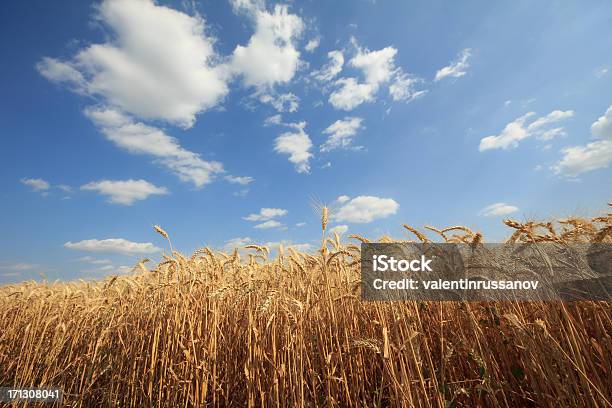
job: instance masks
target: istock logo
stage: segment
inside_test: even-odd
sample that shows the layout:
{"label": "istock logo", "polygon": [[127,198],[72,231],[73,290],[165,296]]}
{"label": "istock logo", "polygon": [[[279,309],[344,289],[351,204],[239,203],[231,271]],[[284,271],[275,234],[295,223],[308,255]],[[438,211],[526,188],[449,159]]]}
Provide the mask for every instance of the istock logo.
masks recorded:
{"label": "istock logo", "polygon": [[409,260],[403,259],[397,260],[392,256],[390,257],[386,255],[373,255],[373,271],[378,271],[383,272],[387,271],[402,272],[411,271],[415,272],[420,271],[424,272],[426,271],[433,272],[429,265],[432,261],[432,259],[428,259],[423,255],[418,259]]}

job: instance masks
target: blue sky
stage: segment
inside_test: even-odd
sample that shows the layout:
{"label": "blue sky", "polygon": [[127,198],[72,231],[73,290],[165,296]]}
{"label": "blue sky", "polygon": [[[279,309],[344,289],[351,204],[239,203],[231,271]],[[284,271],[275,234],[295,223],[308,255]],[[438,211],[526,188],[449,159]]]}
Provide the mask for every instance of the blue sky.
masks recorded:
{"label": "blue sky", "polygon": [[331,226],[346,234],[404,236],[400,224],[445,226],[463,223],[483,232],[490,243],[508,235],[503,218],[543,218],[599,214],[611,198],[612,114],[612,8],[607,1],[581,2],[428,2],[352,1],[275,3],[249,0],[188,2],[184,1],[110,0],[101,2],[4,2],[0,7],[0,126],[2,159],[0,217],[4,237],[0,257],[0,283],[39,278],[41,272],[51,279],[97,278],[128,270],[140,258],[158,259],[167,245],[150,227],[157,223],[170,232],[175,248],[187,253],[206,244],[219,249],[253,242],[314,247],[321,233],[312,198],[335,208]]}

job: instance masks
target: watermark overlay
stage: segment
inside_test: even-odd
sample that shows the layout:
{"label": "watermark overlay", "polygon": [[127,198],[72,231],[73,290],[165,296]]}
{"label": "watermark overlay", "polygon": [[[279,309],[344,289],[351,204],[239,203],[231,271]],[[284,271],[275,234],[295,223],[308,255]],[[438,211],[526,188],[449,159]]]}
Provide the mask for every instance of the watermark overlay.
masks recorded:
{"label": "watermark overlay", "polygon": [[29,402],[50,403],[54,403],[61,402],[63,395],[62,390],[55,388],[44,388],[12,387],[0,387],[0,402],[5,403],[25,403]]}
{"label": "watermark overlay", "polygon": [[404,243],[363,243],[361,249],[362,299],[367,300],[417,300],[421,301],[436,300],[496,301],[513,300],[537,301],[580,300],[612,300],[612,245],[599,243],[569,245],[548,242],[542,243],[498,244]]}

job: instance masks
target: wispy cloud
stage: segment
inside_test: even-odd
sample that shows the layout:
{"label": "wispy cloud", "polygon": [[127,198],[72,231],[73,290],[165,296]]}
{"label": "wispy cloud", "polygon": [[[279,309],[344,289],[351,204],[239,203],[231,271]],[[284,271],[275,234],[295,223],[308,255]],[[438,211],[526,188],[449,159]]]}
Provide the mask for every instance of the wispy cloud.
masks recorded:
{"label": "wispy cloud", "polygon": [[563,127],[558,127],[547,131],[546,127],[559,122],[573,117],[574,113],[572,110],[565,111],[555,110],[548,114],[538,118],[527,124],[536,114],[533,112],[529,112],[506,125],[499,135],[493,135],[482,138],[479,145],[479,151],[483,152],[488,150],[501,149],[506,150],[516,148],[522,140],[535,136],[543,140],[549,140],[554,137],[564,133]]}
{"label": "wispy cloud", "polygon": [[158,187],[142,179],[138,180],[128,179],[130,180],[102,180],[86,184],[81,186],[81,190],[91,191],[95,191],[100,194],[108,197],[108,202],[115,204],[128,205],[132,205],[137,201],[144,200],[152,195],[164,195],[169,193],[165,187]]}
{"label": "wispy cloud", "polygon": [[482,209],[479,213],[479,215],[487,217],[502,216],[511,214],[520,211],[518,207],[501,202],[495,203],[487,206]]}
{"label": "wispy cloud", "polygon": [[242,218],[245,220],[250,221],[263,221],[270,220],[274,218],[285,216],[289,212],[285,209],[277,208],[261,208],[259,213],[254,213]]}
{"label": "wispy cloud", "polygon": [[33,190],[31,191],[40,192],[44,192],[50,189],[51,186],[49,182],[43,179],[39,178],[23,178],[19,181],[25,185],[31,188]]}
{"label": "wispy cloud", "polygon": [[227,175],[226,177],[225,175],[225,180],[229,182],[234,184],[247,185],[253,182],[254,178],[247,176],[235,176]]}
{"label": "wispy cloud", "polygon": [[450,63],[449,65],[442,68],[437,71],[434,80],[439,81],[445,78],[450,77],[458,78],[465,75],[469,66],[469,59],[472,55],[472,51],[469,47],[460,52],[458,59]]}
{"label": "wispy cloud", "polygon": [[350,147],[355,136],[359,130],[363,129],[362,123],[364,119],[357,117],[345,117],[344,119],[338,120],[324,130],[323,134],[329,135],[328,139],[321,145],[320,150],[322,152],[328,152],[332,150],[341,148],[345,149]]}
{"label": "wispy cloud", "polygon": [[216,174],[224,172],[222,164],[218,162],[203,160],[200,155],[185,149],[179,144],[178,140],[168,135],[160,129],[134,121],[120,111],[105,107],[89,107],[85,109],[85,113],[100,129],[105,136],[119,147],[133,154],[144,154],[154,157],[156,163],[159,163],[174,172],[183,181],[191,182],[197,187],[201,187],[211,182]]}
{"label": "wispy cloud", "polygon": [[109,239],[91,239],[74,242],[69,241],[64,244],[64,247],[75,250],[91,252],[114,253],[126,255],[145,254],[153,254],[161,251],[162,250],[151,243],[139,243],[120,238],[111,238]]}

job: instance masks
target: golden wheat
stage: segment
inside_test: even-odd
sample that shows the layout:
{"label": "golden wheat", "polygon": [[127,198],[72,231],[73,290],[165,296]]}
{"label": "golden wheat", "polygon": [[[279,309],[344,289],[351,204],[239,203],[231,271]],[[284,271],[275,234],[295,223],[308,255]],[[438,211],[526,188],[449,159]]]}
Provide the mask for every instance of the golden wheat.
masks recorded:
{"label": "golden wheat", "polygon": [[[609,302],[544,303],[536,302],[463,303],[459,302],[367,302],[360,300],[359,247],[336,238],[321,241],[325,250],[318,254],[301,253],[292,248],[272,261],[265,246],[249,245],[248,262],[242,262],[237,248],[229,255],[202,248],[188,258],[172,250],[154,269],[146,269],[142,260],[131,276],[113,276],[98,282],[26,282],[0,287],[0,385],[58,387],[64,391],[64,406],[161,407],[237,406],[418,407],[611,406],[612,396],[612,312]],[[505,221],[515,231],[509,241],[610,242],[610,214],[591,220],[576,219],[546,223]],[[483,235],[461,225],[442,229],[426,226],[446,240],[481,244]],[[415,228],[405,227],[425,243],[428,238]],[[328,215],[321,214],[322,229],[325,233]],[[156,225],[155,230],[170,242],[168,234]],[[365,237],[354,235],[354,240],[369,242]],[[447,239],[446,232],[463,232]]]}

